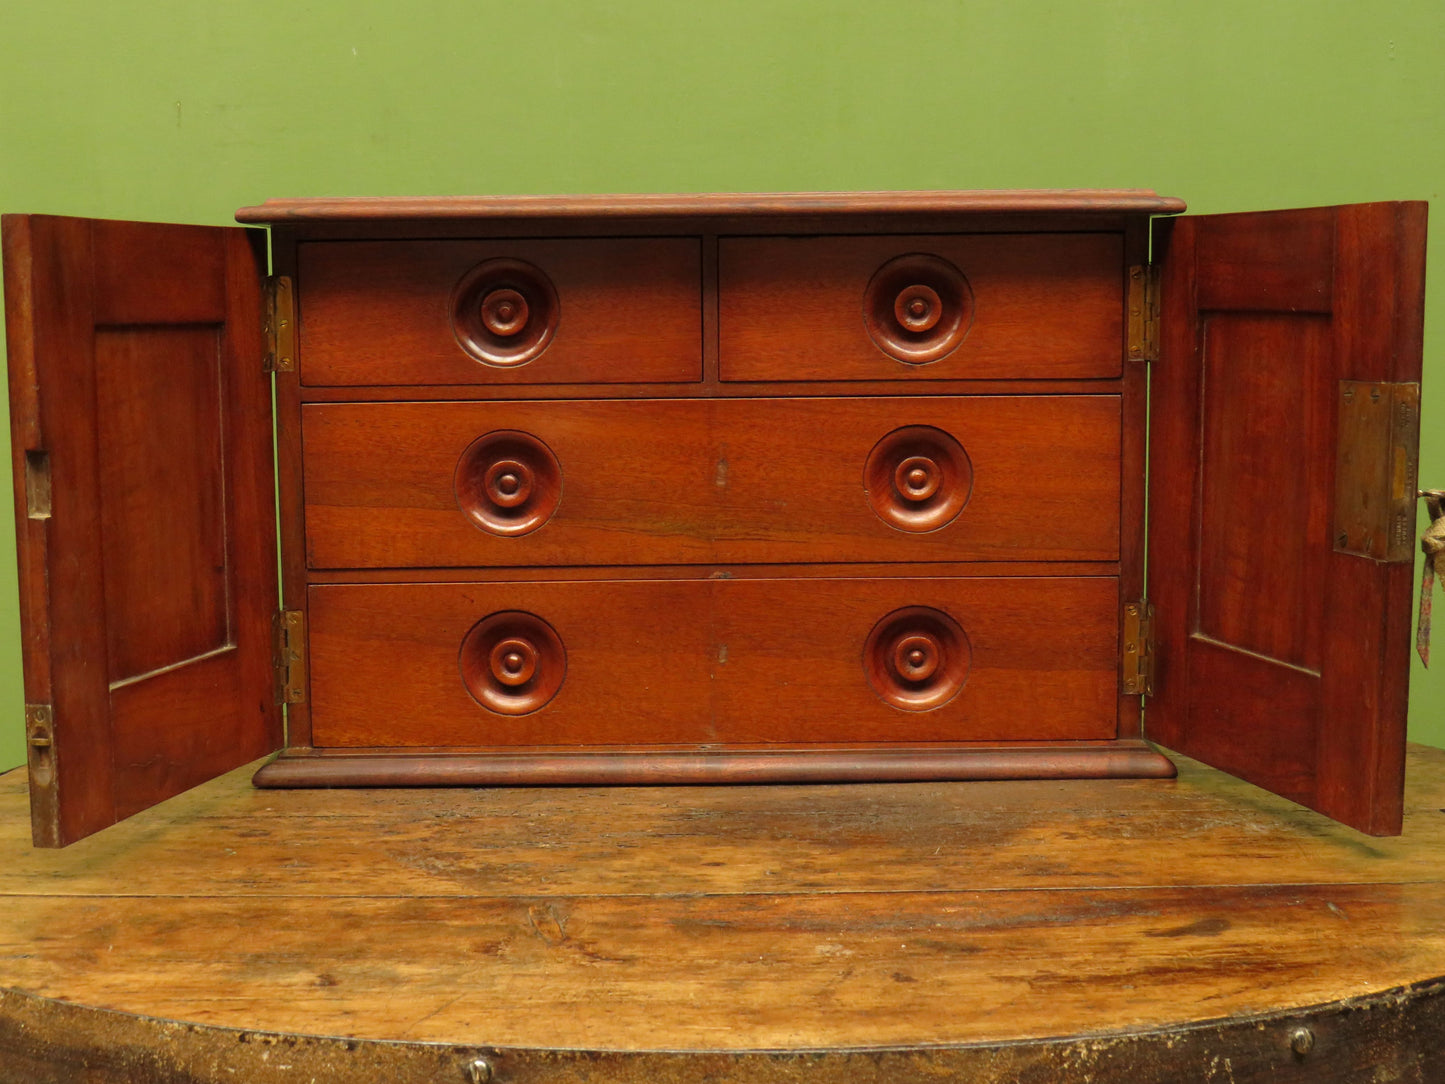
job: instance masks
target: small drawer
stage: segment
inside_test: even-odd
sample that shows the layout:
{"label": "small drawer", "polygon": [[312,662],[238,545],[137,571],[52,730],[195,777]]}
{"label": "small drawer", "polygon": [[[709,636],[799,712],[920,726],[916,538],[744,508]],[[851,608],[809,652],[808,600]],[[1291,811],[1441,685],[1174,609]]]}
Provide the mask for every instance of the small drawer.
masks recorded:
{"label": "small drawer", "polygon": [[313,741],[319,747],[554,747],[647,745],[869,743],[1103,739],[1117,736],[1117,580],[1111,577],[660,580],[312,586],[308,591]]}
{"label": "small drawer", "polygon": [[315,242],[299,245],[299,352],[301,381],[308,385],[385,385],[691,382],[701,379],[701,248],[697,237],[583,240]]}
{"label": "small drawer", "polygon": [[312,568],[421,567],[994,560],[1113,561],[1119,556],[1120,400],[1114,395],[763,399],[308,404],[302,409],[307,560]]}
{"label": "small drawer", "polygon": [[720,240],[720,376],[731,381],[826,380],[1049,379],[1117,377],[1121,372],[1124,328],[1124,273],[1122,236],[1118,233],[735,238]]}

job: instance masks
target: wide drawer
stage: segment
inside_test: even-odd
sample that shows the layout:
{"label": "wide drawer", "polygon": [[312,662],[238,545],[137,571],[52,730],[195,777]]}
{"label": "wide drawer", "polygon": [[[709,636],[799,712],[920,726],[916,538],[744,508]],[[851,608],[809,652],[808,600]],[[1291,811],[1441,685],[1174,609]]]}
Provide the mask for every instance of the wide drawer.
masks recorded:
{"label": "wide drawer", "polygon": [[299,349],[301,382],[310,385],[384,385],[685,382],[701,378],[701,251],[699,238],[584,239],[580,240],[315,242],[299,245]]}
{"label": "wide drawer", "polygon": [[318,747],[487,747],[729,743],[925,742],[1112,738],[1117,730],[1117,580],[1111,577],[715,579],[312,586],[308,591],[313,742]]}
{"label": "wide drawer", "polygon": [[312,568],[421,567],[983,560],[1117,560],[1119,549],[1120,401],[1117,395],[943,397],[309,404],[303,408],[307,557]]}
{"label": "wide drawer", "polygon": [[1115,377],[1121,373],[1124,320],[1124,270],[1122,235],[1115,233],[936,235],[723,238],[719,244],[720,376],[732,381],[1017,378],[1045,379]]}

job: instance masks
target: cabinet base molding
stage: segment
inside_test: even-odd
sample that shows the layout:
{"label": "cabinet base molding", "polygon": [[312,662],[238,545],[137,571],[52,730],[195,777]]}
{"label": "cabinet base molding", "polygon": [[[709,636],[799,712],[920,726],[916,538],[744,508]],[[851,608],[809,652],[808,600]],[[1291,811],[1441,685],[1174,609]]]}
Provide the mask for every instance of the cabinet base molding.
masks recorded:
{"label": "cabinet base molding", "polygon": [[886,748],[842,747],[818,749],[742,747],[680,750],[621,748],[613,749],[471,752],[287,749],[256,772],[253,781],[260,788],[559,785],[563,786],[887,782],[1091,778],[1174,778],[1174,763],[1143,740],[1121,740],[1096,743],[995,746],[942,745]]}

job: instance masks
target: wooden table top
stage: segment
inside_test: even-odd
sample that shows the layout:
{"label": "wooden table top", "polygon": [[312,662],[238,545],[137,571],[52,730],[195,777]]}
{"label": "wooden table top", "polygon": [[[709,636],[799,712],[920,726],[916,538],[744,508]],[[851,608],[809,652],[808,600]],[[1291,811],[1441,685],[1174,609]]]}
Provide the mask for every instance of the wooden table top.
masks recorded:
{"label": "wooden table top", "polygon": [[1338,1080],[1444,1079],[1445,869],[1445,750],[1410,748],[1404,836],[1372,839],[1183,758],[1177,782],[1151,780],[625,789],[254,791],[239,770],[59,852],[30,848],[23,772],[0,778],[0,1081],[465,1081],[942,1080]]}

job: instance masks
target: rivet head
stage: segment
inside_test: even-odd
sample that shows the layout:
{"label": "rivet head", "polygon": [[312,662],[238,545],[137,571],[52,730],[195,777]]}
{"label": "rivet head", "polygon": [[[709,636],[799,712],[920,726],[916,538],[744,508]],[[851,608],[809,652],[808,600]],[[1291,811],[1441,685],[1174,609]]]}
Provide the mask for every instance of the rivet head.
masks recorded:
{"label": "rivet head", "polygon": [[1314,1043],[1314,1036],[1312,1030],[1307,1027],[1298,1027],[1291,1032],[1290,1039],[1291,1050],[1298,1056],[1302,1057],[1312,1050]]}
{"label": "rivet head", "polygon": [[493,1071],[490,1062],[484,1058],[476,1058],[467,1065],[467,1081],[471,1084],[488,1084],[493,1078]]}

